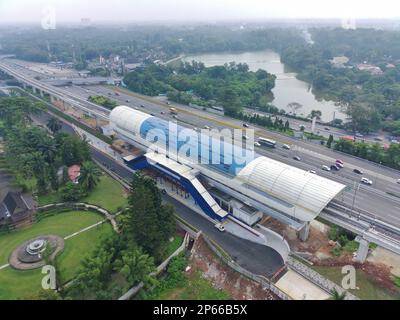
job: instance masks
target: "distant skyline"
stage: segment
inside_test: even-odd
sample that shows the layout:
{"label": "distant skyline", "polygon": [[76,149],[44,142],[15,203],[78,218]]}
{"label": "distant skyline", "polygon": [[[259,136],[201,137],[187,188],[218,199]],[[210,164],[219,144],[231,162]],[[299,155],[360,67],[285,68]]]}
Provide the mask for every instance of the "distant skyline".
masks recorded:
{"label": "distant skyline", "polygon": [[197,21],[248,20],[259,19],[284,18],[352,18],[356,19],[369,18],[396,18],[400,16],[400,1],[396,0],[365,1],[355,0],[336,0],[332,1],[316,0],[211,0],[81,0],[0,0],[0,23],[40,23],[49,8],[55,12],[56,23],[80,22],[82,18],[88,18],[92,23],[107,22]]}

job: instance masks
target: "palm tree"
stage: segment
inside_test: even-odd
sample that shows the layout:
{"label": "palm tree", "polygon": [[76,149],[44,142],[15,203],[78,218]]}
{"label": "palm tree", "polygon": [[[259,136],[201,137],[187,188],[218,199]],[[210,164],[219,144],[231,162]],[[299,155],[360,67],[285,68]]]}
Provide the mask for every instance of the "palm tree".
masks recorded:
{"label": "palm tree", "polygon": [[90,191],[94,189],[97,184],[100,180],[101,173],[100,169],[92,162],[90,161],[86,161],[82,163],[81,171],[81,175],[79,179],[79,180],[81,184],[85,190]]}
{"label": "palm tree", "polygon": [[57,133],[62,127],[62,123],[57,119],[53,117],[52,117],[48,120],[47,125],[47,126],[53,133]]}
{"label": "palm tree", "polygon": [[344,300],[346,296],[346,292],[344,291],[341,293],[340,293],[334,288],[331,292],[331,296],[330,300]]}

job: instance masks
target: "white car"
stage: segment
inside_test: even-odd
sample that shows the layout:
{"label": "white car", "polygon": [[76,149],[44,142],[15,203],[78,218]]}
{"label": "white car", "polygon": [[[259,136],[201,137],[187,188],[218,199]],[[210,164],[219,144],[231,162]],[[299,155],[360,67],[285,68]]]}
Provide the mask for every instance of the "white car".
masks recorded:
{"label": "white car", "polygon": [[344,168],[344,167],[343,163],[337,162],[336,161],[335,165],[340,168]]}
{"label": "white car", "polygon": [[316,171],[314,170],[310,170],[307,172],[314,174],[316,174]]}
{"label": "white car", "polygon": [[291,149],[289,145],[287,144],[283,144],[282,147],[283,149],[290,150]]}
{"label": "white car", "polygon": [[224,232],[225,230],[224,225],[220,223],[216,223],[218,224],[215,224],[215,229],[216,227],[219,231]]}
{"label": "white car", "polygon": [[363,177],[364,178],[361,178],[360,182],[364,184],[371,185],[373,184],[372,180],[371,180],[367,178]]}
{"label": "white car", "polygon": [[254,145],[255,146],[257,147],[261,147],[261,144],[259,142],[255,142]]}
{"label": "white car", "polygon": [[328,165],[323,165],[322,168],[322,170],[327,171],[331,171],[330,167],[326,166]]}
{"label": "white car", "polygon": [[206,125],[205,124],[203,128],[206,129],[210,129],[210,127]]}
{"label": "white car", "polygon": [[397,184],[400,184],[400,179],[398,179],[397,182]]}

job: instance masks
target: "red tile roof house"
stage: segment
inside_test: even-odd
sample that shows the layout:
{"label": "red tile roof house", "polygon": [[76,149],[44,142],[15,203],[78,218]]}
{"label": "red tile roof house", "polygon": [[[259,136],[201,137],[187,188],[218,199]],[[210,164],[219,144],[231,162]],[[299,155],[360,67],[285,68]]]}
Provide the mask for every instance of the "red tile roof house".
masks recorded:
{"label": "red tile roof house", "polygon": [[68,176],[71,182],[78,184],[77,183],[80,175],[80,166],[78,165],[73,165],[68,168]]}

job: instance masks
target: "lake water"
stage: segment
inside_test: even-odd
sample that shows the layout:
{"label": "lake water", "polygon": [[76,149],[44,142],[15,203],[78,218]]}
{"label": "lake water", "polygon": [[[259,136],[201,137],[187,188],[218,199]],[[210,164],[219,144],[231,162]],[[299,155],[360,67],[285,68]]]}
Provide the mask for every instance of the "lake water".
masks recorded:
{"label": "lake water", "polygon": [[[203,62],[207,66],[222,65],[233,61],[237,63],[247,63],[251,71],[255,71],[259,69],[263,69],[277,76],[274,89],[272,90],[274,95],[273,105],[288,112],[295,112],[297,115],[306,117],[310,114],[312,110],[320,110],[322,113],[322,121],[330,121],[336,118],[345,119],[346,115],[340,111],[340,107],[336,106],[333,101],[318,100],[312,92],[312,88],[308,83],[296,79],[296,73],[288,72],[283,63],[281,63],[279,54],[270,50],[265,51],[238,53],[222,53],[195,55],[186,56],[183,60],[188,61],[194,60]],[[302,106],[297,109],[291,108],[287,105],[294,102],[298,103]]]}

